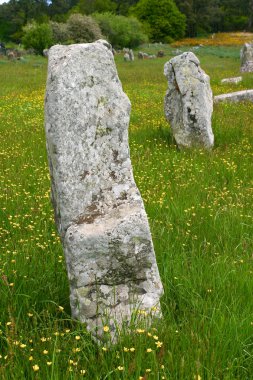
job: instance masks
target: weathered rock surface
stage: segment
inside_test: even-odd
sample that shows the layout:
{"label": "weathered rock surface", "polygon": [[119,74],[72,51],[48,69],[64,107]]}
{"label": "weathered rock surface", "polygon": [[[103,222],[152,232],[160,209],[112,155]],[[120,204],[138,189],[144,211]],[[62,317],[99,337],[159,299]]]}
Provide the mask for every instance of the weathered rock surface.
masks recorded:
{"label": "weathered rock surface", "polygon": [[245,101],[249,101],[253,102],[253,90],[242,90],[244,91],[239,91],[231,93],[219,95],[214,97],[214,103],[217,103],[225,101],[236,102]]}
{"label": "weathered rock surface", "polygon": [[221,81],[222,85],[224,83],[228,83],[237,84],[241,82],[242,81],[242,77],[240,75],[239,77],[235,77],[227,78],[222,79]]}
{"label": "weathered rock surface", "polygon": [[179,148],[201,147],[206,148],[211,148],[214,142],[214,138],[211,125],[211,119],[213,107],[212,91],[211,90],[209,77],[200,67],[200,63],[197,57],[191,52],[187,52],[173,58],[165,64],[164,73],[168,81],[168,90],[165,97],[165,114],[166,118],[170,123],[174,137]]}
{"label": "weathered rock surface", "polygon": [[240,53],[241,63],[241,72],[253,72],[253,43],[245,43]]}
{"label": "weathered rock surface", "polygon": [[129,53],[125,53],[124,56],[124,60],[125,62],[129,62],[130,61],[130,57]]}
{"label": "weathered rock surface", "polygon": [[45,125],[52,186],[52,196],[57,226],[63,242],[70,285],[70,298],[73,317],[87,323],[89,330],[102,334],[101,324],[109,324],[112,331],[117,324],[120,328],[124,320],[129,322],[133,311],[139,309],[148,311],[156,307],[159,315],[159,300],[163,290],[159,275],[147,218],[141,196],[134,181],[128,147],[128,129],[130,110],[130,101],[123,91],[117,73],[112,53],[104,41],[98,41],[94,43],[52,47],[49,51],[49,60],[47,86],[45,105]]}
{"label": "weathered rock surface", "polygon": [[129,52],[130,61],[134,61],[135,57],[134,58],[134,53],[132,49],[130,49]]}
{"label": "weathered rock surface", "polygon": [[133,50],[128,48],[123,48],[124,57],[124,61],[134,61],[134,59],[135,59]]}
{"label": "weathered rock surface", "polygon": [[156,55],[150,55],[144,52],[139,51],[138,54],[138,59],[155,59],[157,58]]}

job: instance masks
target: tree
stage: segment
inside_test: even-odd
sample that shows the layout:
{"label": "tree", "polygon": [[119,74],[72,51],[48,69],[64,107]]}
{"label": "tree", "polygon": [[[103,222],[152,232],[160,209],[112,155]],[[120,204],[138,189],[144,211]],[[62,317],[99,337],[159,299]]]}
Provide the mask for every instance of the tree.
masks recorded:
{"label": "tree", "polygon": [[59,22],[66,22],[68,16],[67,15],[68,12],[77,4],[77,0],[53,0],[49,2],[48,10],[51,18],[52,19]]}
{"label": "tree", "polygon": [[52,31],[53,41],[54,44],[62,44],[66,43],[71,39],[70,34],[67,23],[60,23],[53,21],[52,21],[49,23]]}
{"label": "tree", "polygon": [[43,54],[43,50],[50,47],[53,43],[52,31],[49,25],[50,24],[38,24],[34,22],[33,23],[27,24],[24,28],[24,35],[22,39],[22,42],[25,48],[32,48],[36,51],[35,52],[42,55]]}
{"label": "tree", "polygon": [[131,9],[131,13],[137,16],[137,17],[143,24],[147,33],[152,41],[168,42],[173,39],[178,39],[184,36],[186,24],[185,20],[185,16],[179,11],[176,5],[173,0],[141,0]]}
{"label": "tree", "polygon": [[77,9],[80,13],[88,15],[97,12],[101,13],[104,12],[113,12],[113,14],[116,10],[116,4],[111,0],[79,0],[78,4],[77,5]]}
{"label": "tree", "polygon": [[93,15],[100,26],[101,30],[103,34],[113,46],[117,48],[130,47],[130,48],[139,46],[142,43],[146,42],[149,38],[144,34],[141,23],[134,17],[127,17],[119,15],[115,15],[110,13],[98,14],[98,13]]}
{"label": "tree", "polygon": [[130,8],[138,2],[138,0],[114,0],[114,1],[116,5],[116,10],[117,14],[123,15],[127,16]]}
{"label": "tree", "polygon": [[103,37],[100,28],[98,24],[92,17],[79,14],[72,14],[69,18],[67,22],[67,26],[70,38],[73,42],[81,43],[82,42],[86,43],[87,42],[92,42],[99,39]]}
{"label": "tree", "polygon": [[0,38],[6,40],[13,40],[19,43],[23,34],[22,28],[29,22],[33,20],[43,23],[47,18],[47,0],[10,0],[9,2],[4,4],[0,5]]}

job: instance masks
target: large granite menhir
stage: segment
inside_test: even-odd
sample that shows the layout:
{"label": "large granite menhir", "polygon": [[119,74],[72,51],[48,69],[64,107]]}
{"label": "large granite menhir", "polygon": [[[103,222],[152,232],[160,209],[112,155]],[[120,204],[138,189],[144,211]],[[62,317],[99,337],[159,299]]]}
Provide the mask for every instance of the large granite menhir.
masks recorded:
{"label": "large granite menhir", "polygon": [[191,52],[187,52],[173,58],[165,64],[164,73],[168,81],[168,90],[165,97],[165,103],[164,105],[166,118],[170,123],[174,137],[179,148],[189,148],[193,147],[210,148],[213,146],[214,138],[211,125],[211,119],[213,107],[212,91],[211,90],[209,77],[200,67],[200,63],[197,57]]}
{"label": "large granite menhir", "polygon": [[70,285],[70,298],[73,317],[87,323],[88,329],[101,338],[103,324],[109,324],[111,331],[115,331],[116,326],[121,327],[124,321],[129,322],[133,312],[137,309],[149,311],[153,308],[159,315],[159,300],[163,290],[159,275],[147,218],[141,196],[134,181],[129,153],[128,138],[128,129],[130,110],[130,101],[123,91],[118,76],[110,46],[107,42],[102,40],[94,43],[65,46],[53,46],[49,51],[48,78],[45,105],[45,124],[52,189],[52,200],[55,211],[55,217],[64,248]]}

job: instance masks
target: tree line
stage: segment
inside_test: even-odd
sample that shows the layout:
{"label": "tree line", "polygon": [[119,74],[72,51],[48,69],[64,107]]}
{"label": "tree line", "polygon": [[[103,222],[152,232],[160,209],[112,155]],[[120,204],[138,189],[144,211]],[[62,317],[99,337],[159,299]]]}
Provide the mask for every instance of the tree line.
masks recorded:
{"label": "tree line", "polygon": [[[116,39],[116,45],[121,46],[114,34],[121,33],[124,28],[130,32],[131,27],[140,32],[140,38],[135,37],[136,43],[142,42],[148,39],[157,42],[167,42],[187,36],[193,37],[215,32],[243,30],[251,31],[253,27],[253,0],[138,0],[31,0],[11,0],[0,5],[0,41],[6,41],[21,42],[28,29],[32,30],[31,25],[49,25],[52,34],[58,27],[70,31],[71,17],[75,14],[83,15],[87,20],[93,20],[100,29],[101,34],[110,40]],[[73,39],[73,32],[69,32],[66,41],[58,41],[63,43]],[[118,24],[116,30],[114,24]]]}

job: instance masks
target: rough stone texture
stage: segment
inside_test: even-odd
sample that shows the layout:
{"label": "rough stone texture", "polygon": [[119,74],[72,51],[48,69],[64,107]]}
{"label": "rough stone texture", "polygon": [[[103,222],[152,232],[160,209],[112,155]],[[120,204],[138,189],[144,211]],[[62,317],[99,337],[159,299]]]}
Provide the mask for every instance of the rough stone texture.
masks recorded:
{"label": "rough stone texture", "polygon": [[242,77],[240,75],[239,77],[225,78],[221,80],[221,83],[228,83],[237,84],[241,82],[242,81]]}
{"label": "rough stone texture", "polygon": [[134,58],[134,53],[132,49],[130,49],[129,52],[130,61],[134,61],[135,57]]}
{"label": "rough stone texture", "polygon": [[146,53],[140,51],[139,53],[138,51],[138,59],[155,59],[157,58],[156,55],[150,55]]}
{"label": "rough stone texture", "polygon": [[125,53],[124,56],[124,60],[125,62],[129,62],[130,61],[130,57],[129,53]]}
{"label": "rough stone texture", "polygon": [[134,61],[134,53],[132,49],[125,48],[123,49],[124,55],[124,61]]}
{"label": "rough stone texture", "polygon": [[244,91],[239,91],[231,93],[219,95],[214,97],[214,103],[218,103],[224,101],[236,102],[245,101],[249,101],[253,102],[253,90],[242,90]]}
{"label": "rough stone texture", "polygon": [[165,115],[171,126],[174,137],[179,148],[201,147],[210,149],[213,145],[214,139],[211,126],[211,118],[213,107],[212,92],[211,90],[209,77],[200,67],[199,59],[191,52],[187,52],[173,58],[165,64],[164,73],[168,81],[168,90],[165,97]]}
{"label": "rough stone texture", "polygon": [[63,242],[70,285],[70,298],[73,317],[87,323],[88,329],[102,337],[102,323],[110,324],[111,330],[115,330],[115,323],[120,327],[125,320],[129,323],[133,310],[140,309],[148,311],[153,308],[157,310],[155,314],[159,315],[159,299],[163,292],[155,257],[148,223],[142,199],[134,181],[128,147],[128,129],[130,110],[130,101],[123,91],[117,73],[112,53],[104,41],[99,41],[94,43],[52,47],[49,51],[49,60],[47,86],[45,105],[45,124],[52,189],[52,198],[57,226]]}
{"label": "rough stone texture", "polygon": [[245,43],[245,44],[241,50],[240,54],[241,62],[241,72],[253,72],[253,43]]}

